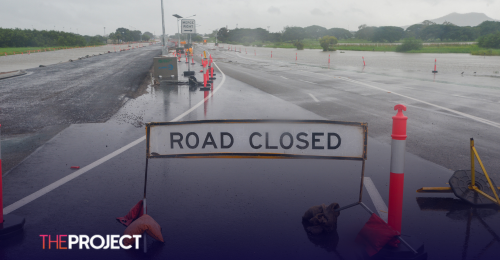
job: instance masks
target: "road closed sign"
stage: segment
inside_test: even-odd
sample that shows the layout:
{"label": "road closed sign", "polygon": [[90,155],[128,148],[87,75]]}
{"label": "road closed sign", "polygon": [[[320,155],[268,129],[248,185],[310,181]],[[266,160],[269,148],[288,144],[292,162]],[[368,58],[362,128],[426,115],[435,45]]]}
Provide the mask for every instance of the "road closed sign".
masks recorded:
{"label": "road closed sign", "polygon": [[300,158],[354,160],[366,160],[367,138],[367,124],[363,123],[320,120],[292,120],[206,120],[202,121],[148,123],[146,127],[147,137],[147,158],[211,158],[215,157],[222,158]]}
{"label": "road closed sign", "polygon": [[196,29],[195,20],[193,19],[182,19],[181,22],[181,33],[183,34],[187,34],[196,33]]}

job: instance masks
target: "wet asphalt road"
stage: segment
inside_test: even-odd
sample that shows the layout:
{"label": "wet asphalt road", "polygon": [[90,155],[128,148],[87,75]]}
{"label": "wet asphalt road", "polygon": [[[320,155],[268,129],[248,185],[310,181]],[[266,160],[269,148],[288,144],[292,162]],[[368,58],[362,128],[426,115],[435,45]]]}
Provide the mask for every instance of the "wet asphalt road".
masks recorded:
{"label": "wet asphalt road", "polygon": [[27,75],[6,79],[0,81],[0,115],[2,127],[3,163],[4,172],[8,171],[36,149],[51,138],[58,132],[72,124],[106,122],[128,100],[143,94],[149,81],[152,64],[152,57],[159,55],[161,51],[157,45],[143,48],[114,53],[108,53],[79,60],[29,69]]}
{"label": "wet asphalt road", "polygon": [[[313,59],[304,60],[305,55],[316,57],[322,51],[312,50],[300,53],[302,59],[296,62],[288,57],[295,56],[296,50],[274,50],[274,58],[262,55],[263,50],[257,48],[261,55],[254,56],[253,49],[248,48],[248,54],[225,50],[227,46],[219,51],[212,51],[213,55],[227,75],[258,88],[263,91],[328,119],[348,121],[365,122],[369,123],[369,136],[390,145],[392,124],[393,108],[395,104],[403,104],[407,106],[408,128],[407,151],[452,170],[470,168],[469,139],[474,138],[477,149],[490,175],[500,184],[500,100],[500,77],[460,77],[460,71],[452,72],[441,63],[440,69],[444,74],[423,73],[419,70],[384,71],[384,68],[359,67],[353,67],[350,61],[344,67],[338,64],[329,68],[322,59],[315,63]],[[463,60],[472,59],[470,63],[456,64],[460,59],[454,56],[451,62],[457,69],[467,66],[480,67],[481,58],[463,55]],[[495,61],[485,60],[487,70],[500,70],[500,61]],[[411,64],[411,59],[405,57],[405,65]],[[429,186],[442,185],[429,183]],[[383,54],[375,52],[374,56]],[[370,53],[362,55],[369,57]],[[423,65],[418,63],[418,69]]]}
{"label": "wet asphalt road", "polygon": [[[352,241],[370,215],[358,206],[341,212],[337,233],[319,241],[308,238],[300,222],[303,212],[312,205],[337,202],[342,206],[357,201],[360,167],[360,162],[313,160],[200,159],[154,159],[149,162],[148,201],[148,213],[162,226],[165,245],[148,240],[149,253],[145,255],[140,251],[128,250],[42,250],[39,234],[121,234],[125,228],[114,219],[124,215],[142,197],[145,154],[145,142],[142,141],[63,185],[9,213],[27,217],[25,234],[0,245],[1,259],[26,259],[38,257],[61,259],[107,259],[111,258],[130,259],[277,259],[354,259],[356,248]],[[147,86],[145,94],[130,100],[106,122],[73,124],[59,133],[4,178],[4,204],[8,210],[13,203],[75,172],[68,168],[74,165],[86,166],[144,136],[142,122],[171,120],[203,101],[204,93],[186,86],[161,86]],[[403,233],[420,237],[425,242],[430,259],[495,259],[499,252],[495,236],[500,231],[498,209],[472,209],[449,194],[417,195],[414,190],[426,185],[444,186],[452,171],[438,164],[407,152]],[[234,73],[234,64],[218,62],[223,72],[228,74],[218,92],[180,120],[285,118],[292,119],[333,119],[316,107],[332,105],[323,101],[328,95],[307,84],[296,85],[297,79],[286,85],[276,85],[271,89],[267,74],[245,71],[252,63]],[[390,129],[376,128],[377,120],[366,120],[369,124],[368,159],[365,171],[386,203],[388,195],[390,147],[382,136],[390,136]],[[339,111],[336,120],[363,121],[364,110]],[[370,110],[372,114],[390,117],[395,114],[390,103],[386,105],[388,111]],[[364,201],[372,210],[376,209],[371,196],[364,189]],[[320,103],[299,91],[306,88]],[[223,79],[222,73],[217,71],[216,89]],[[472,211],[474,215],[467,232],[467,218]],[[249,85],[241,74],[253,78]],[[367,100],[355,104],[366,106]],[[296,98],[285,97],[286,91]],[[408,111],[408,117],[417,117]],[[340,102],[332,98],[331,103]]]}

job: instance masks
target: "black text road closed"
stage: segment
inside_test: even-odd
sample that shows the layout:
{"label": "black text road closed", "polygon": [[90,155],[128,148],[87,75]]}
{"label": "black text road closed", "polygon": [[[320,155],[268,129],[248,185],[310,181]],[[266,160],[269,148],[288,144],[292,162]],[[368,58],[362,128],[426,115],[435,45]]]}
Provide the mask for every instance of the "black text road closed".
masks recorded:
{"label": "black text road closed", "polygon": [[203,121],[152,123],[147,124],[147,154],[148,158],[173,157],[196,158],[205,157],[244,158],[312,158],[366,160],[366,141],[367,125],[363,123],[315,120],[286,121],[268,120],[206,120]]}

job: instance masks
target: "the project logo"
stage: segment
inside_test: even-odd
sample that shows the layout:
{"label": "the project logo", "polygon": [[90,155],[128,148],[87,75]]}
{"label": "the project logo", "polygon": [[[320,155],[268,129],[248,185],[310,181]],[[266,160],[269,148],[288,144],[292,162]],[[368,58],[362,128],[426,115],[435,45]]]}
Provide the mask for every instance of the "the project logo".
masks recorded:
{"label": "the project logo", "polygon": [[81,249],[121,249],[128,249],[132,248],[132,244],[136,243],[135,244],[135,249],[139,249],[139,240],[143,235],[106,235],[105,238],[100,235],[95,235],[91,237],[87,235],[56,235],[54,240],[54,237],[50,235],[40,235],[42,238],[42,249],[72,249],[76,248]]}

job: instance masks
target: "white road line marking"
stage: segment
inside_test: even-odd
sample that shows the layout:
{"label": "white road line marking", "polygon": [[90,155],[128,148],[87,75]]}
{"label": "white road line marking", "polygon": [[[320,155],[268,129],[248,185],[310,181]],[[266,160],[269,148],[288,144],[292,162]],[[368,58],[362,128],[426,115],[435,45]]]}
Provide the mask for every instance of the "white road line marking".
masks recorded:
{"label": "white road line marking", "polygon": [[[365,83],[347,78],[343,77],[336,77],[341,79],[342,80],[350,82],[368,87],[382,91],[386,92],[390,92],[395,95],[396,95],[412,100],[432,106],[441,109],[445,110],[464,117],[492,126],[498,128],[500,128],[500,123],[497,123],[486,119],[471,115],[455,110],[441,106],[411,97],[404,95],[391,91],[378,87]],[[319,73],[313,72],[309,72],[312,73],[317,74],[329,77],[333,77],[332,76],[326,75]]]}
{"label": "white road line marking", "polygon": [[469,99],[483,101],[491,103],[495,103],[496,102],[492,101],[484,99],[479,98],[475,98],[464,96],[459,95],[455,94],[454,94],[451,96],[457,97]]}
{"label": "white road line marking", "polygon": [[380,218],[386,222],[388,222],[388,208],[370,177],[364,177],[364,185],[375,207]]}
{"label": "white road line marking", "polygon": [[[4,214],[8,214],[20,208],[42,196],[59,187],[68,182],[89,171],[107,161],[113,158],[145,140],[146,136],[144,136],[136,140],[90,164],[70,174],[63,178],[58,180],[47,186],[7,206],[3,210]],[[222,86],[226,79],[225,75],[215,62],[213,62],[222,75],[222,79],[218,86],[204,99],[188,110],[172,120],[170,121],[173,122],[178,121],[191,112],[203,104],[207,100],[213,96]]]}
{"label": "white road line marking", "polygon": [[289,79],[283,76],[279,76],[282,77],[284,79]]}
{"label": "white road line marking", "polygon": [[312,99],[316,102],[320,102],[315,96],[309,93],[307,94],[310,95]]}
{"label": "white road line marking", "polygon": [[[464,117],[448,113],[438,111],[430,109],[424,108],[418,106],[410,105],[404,105],[408,107],[413,107],[419,109],[425,110],[430,112],[432,113],[436,113],[457,118],[461,118],[463,119]],[[394,102],[397,103],[402,103],[400,102]]]}
{"label": "white road line marking", "polygon": [[318,84],[313,82],[302,80],[299,79],[299,81],[301,81],[307,83],[313,84],[317,85]]}

